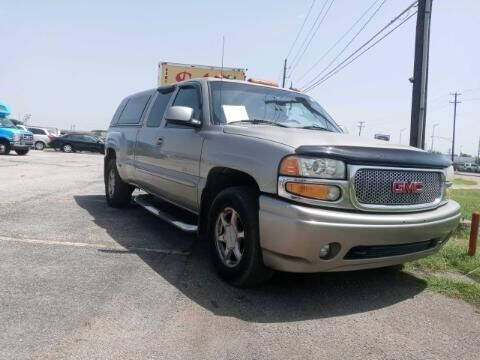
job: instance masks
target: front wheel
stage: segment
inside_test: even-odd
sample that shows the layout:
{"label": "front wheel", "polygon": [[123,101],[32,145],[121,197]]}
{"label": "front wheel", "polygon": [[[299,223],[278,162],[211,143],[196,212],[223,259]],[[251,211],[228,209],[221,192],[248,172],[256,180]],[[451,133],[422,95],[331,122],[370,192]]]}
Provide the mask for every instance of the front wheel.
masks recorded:
{"label": "front wheel", "polygon": [[0,140],[0,155],[8,155],[10,153],[11,147],[9,142],[8,141],[4,141]]}
{"label": "front wheel", "polygon": [[15,150],[15,151],[18,155],[22,156],[26,155],[29,151],[28,149],[26,150]]}
{"label": "front wheel", "polygon": [[130,202],[132,193],[134,189],[134,187],[124,182],[119,175],[116,164],[116,160],[113,158],[108,161],[105,171],[104,178],[107,203],[112,207],[118,208],[127,206]]}
{"label": "front wheel", "polygon": [[258,203],[258,196],[255,190],[245,187],[231,187],[219,193],[213,203],[209,215],[208,235],[213,263],[220,276],[228,282],[236,286],[244,287],[257,285],[268,280],[274,272],[264,266],[259,240]]}
{"label": "front wheel", "polygon": [[61,149],[63,149],[61,150],[66,153],[70,153],[74,150],[73,149],[72,145],[68,144],[64,144]]}

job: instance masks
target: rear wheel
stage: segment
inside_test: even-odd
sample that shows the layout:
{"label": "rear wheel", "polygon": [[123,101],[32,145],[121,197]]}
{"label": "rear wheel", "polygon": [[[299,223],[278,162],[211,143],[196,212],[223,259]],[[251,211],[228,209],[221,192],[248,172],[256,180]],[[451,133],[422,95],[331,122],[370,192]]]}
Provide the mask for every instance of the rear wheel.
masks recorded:
{"label": "rear wheel", "polygon": [[256,285],[266,281],[272,276],[273,271],[264,266],[259,240],[258,207],[258,195],[254,190],[247,187],[231,187],[218,194],[212,205],[209,216],[208,235],[213,263],[220,276],[233,285],[243,287]]}
{"label": "rear wheel", "polygon": [[41,151],[43,151],[45,147],[45,144],[41,141],[37,141],[35,144],[35,149]]}
{"label": "rear wheel", "polygon": [[107,164],[106,169],[104,176],[106,196],[107,202],[111,207],[125,207],[130,203],[131,199],[131,195],[134,189],[134,187],[124,182],[119,175],[116,164],[116,159],[114,158],[109,160]]}
{"label": "rear wheel", "polygon": [[15,150],[15,151],[18,155],[22,156],[26,155],[29,151],[28,149],[24,150]]}
{"label": "rear wheel", "polygon": [[9,154],[11,149],[10,144],[9,142],[4,140],[0,140],[0,155],[5,155]]}
{"label": "rear wheel", "polygon": [[73,145],[67,144],[62,145],[62,148],[61,148],[63,152],[68,153],[73,152],[74,150],[72,146]]}

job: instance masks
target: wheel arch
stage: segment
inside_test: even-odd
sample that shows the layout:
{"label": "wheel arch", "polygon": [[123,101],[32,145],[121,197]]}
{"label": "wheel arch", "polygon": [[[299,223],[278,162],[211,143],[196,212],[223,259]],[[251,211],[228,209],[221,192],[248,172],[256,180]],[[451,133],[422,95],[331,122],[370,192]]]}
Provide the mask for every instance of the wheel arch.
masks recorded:
{"label": "wheel arch", "polygon": [[200,211],[198,219],[199,225],[198,229],[200,237],[201,236],[205,235],[207,227],[208,215],[213,201],[220,192],[228,188],[236,186],[245,186],[254,189],[259,195],[260,191],[260,187],[254,177],[247,173],[239,170],[227,167],[213,167],[208,174],[206,184],[202,191],[200,199]]}

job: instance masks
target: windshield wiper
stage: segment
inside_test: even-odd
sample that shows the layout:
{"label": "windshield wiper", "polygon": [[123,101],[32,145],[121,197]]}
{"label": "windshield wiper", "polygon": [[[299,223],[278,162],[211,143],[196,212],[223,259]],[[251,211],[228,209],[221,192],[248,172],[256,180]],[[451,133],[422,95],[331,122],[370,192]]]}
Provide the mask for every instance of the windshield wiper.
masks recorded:
{"label": "windshield wiper", "polygon": [[243,123],[262,124],[272,125],[285,128],[288,127],[288,126],[272,121],[260,119],[254,119],[252,120],[242,120],[234,121],[227,124],[239,123]]}
{"label": "windshield wiper", "polygon": [[310,125],[308,126],[299,127],[302,129],[317,130],[325,131],[332,132],[334,132],[333,131],[327,128],[321,126],[315,125]]}

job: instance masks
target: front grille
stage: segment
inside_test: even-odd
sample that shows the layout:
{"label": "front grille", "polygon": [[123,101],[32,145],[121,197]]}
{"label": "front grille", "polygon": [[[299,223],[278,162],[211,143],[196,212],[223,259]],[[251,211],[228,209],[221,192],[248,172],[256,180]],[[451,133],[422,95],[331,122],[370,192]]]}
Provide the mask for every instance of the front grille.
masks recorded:
{"label": "front grille", "polygon": [[23,134],[23,139],[26,141],[33,141],[33,135],[31,134]]}
{"label": "front grille", "polygon": [[[356,199],[360,204],[384,206],[415,205],[428,204],[433,203],[442,196],[442,174],[438,172],[429,172],[409,170],[369,169],[361,169],[356,172],[354,179],[354,184]],[[407,182],[424,182],[423,191],[419,193],[395,193],[392,191],[393,183],[398,181]]]}
{"label": "front grille", "polygon": [[405,255],[423,251],[428,250],[434,248],[437,244],[437,240],[430,240],[426,241],[411,243],[394,245],[372,246],[358,246],[351,248],[348,252],[344,257],[344,259],[349,260],[368,259],[395,256]]}

